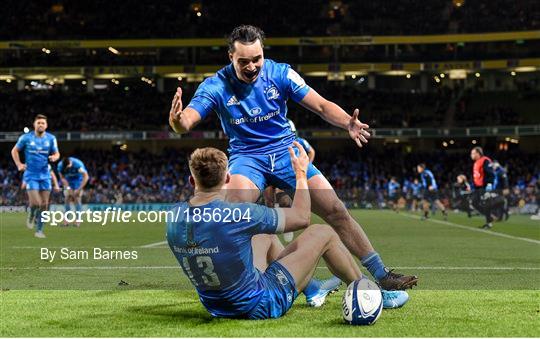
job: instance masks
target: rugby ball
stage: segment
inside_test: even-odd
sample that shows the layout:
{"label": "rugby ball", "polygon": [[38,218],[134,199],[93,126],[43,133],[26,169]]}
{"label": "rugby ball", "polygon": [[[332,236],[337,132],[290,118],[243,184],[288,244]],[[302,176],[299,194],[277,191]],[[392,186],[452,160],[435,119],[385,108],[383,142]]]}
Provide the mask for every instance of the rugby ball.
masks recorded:
{"label": "rugby ball", "polygon": [[349,285],[343,296],[342,305],[343,319],[348,323],[352,325],[370,325],[376,322],[381,314],[383,307],[383,301],[381,292],[377,284],[364,277],[362,279],[354,281]]}

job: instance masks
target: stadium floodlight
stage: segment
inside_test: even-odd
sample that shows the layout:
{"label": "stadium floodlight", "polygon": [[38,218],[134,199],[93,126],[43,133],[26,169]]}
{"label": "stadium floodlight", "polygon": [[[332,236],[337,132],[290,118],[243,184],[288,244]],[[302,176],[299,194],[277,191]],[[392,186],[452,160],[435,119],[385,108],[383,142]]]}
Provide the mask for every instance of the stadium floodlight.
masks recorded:
{"label": "stadium floodlight", "polygon": [[120,55],[120,51],[119,51],[113,47],[111,46],[109,46],[108,49],[110,52],[116,55]]}

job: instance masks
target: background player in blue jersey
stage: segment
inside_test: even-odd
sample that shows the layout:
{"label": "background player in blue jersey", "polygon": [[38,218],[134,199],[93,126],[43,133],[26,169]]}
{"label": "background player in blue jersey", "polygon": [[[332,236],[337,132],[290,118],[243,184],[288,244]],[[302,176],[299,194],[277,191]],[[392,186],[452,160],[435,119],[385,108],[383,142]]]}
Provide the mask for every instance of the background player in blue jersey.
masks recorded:
{"label": "background player in blue jersey", "polygon": [[414,213],[418,208],[418,204],[422,199],[422,191],[421,193],[422,186],[418,179],[419,178],[414,178],[412,183],[410,184],[411,196],[412,201],[411,204],[411,209]]}
{"label": "background player in blue jersey", "polygon": [[493,187],[495,191],[501,196],[504,201],[504,205],[502,208],[502,214],[501,219],[509,220],[509,207],[508,198],[510,191],[509,179],[508,178],[507,169],[500,164],[497,160],[494,160],[492,164],[493,169],[494,173],[494,180]]}
{"label": "background player in blue jersey", "polygon": [[395,212],[399,212],[399,208],[400,188],[401,186],[396,177],[391,177],[390,181],[388,183],[388,198],[390,205],[390,206]]}
{"label": "background player in blue jersey", "polygon": [[[70,210],[70,204],[74,203],[76,212],[82,210],[82,196],[83,190],[89,180],[89,176],[86,168],[84,164],[80,159],[73,157],[69,157],[65,156],[58,164],[57,169],[64,189],[65,207],[66,212]],[[79,227],[79,222],[75,222],[75,226]]]}
{"label": "background player in blue jersey", "polygon": [[[26,185],[31,213],[36,216],[36,220],[35,224],[36,228],[35,236],[39,238],[45,238],[43,231],[43,223],[41,219],[41,212],[48,208],[51,187],[51,179],[49,165],[49,161],[54,162],[58,160],[60,156],[56,139],[53,135],[46,132],[47,126],[47,120],[46,116],[40,114],[35,117],[34,122],[34,131],[23,134],[18,140],[11,152],[12,157],[19,171],[24,171],[23,180]],[[20,151],[24,152],[25,164],[20,160]]]}
{"label": "background player in blue jersey", "polygon": [[442,203],[439,198],[438,190],[438,186],[435,178],[432,172],[428,169],[427,169],[425,163],[417,164],[417,171],[420,175],[423,191],[423,219],[429,218],[429,214],[430,208],[434,210],[435,208],[439,208],[442,212],[444,218],[446,221],[448,215],[445,207]]}
{"label": "background player in blue jersey", "polygon": [[[218,71],[216,75],[208,78],[200,85],[190,102],[184,109],[181,98],[182,92],[179,87],[172,101],[169,119],[170,126],[178,133],[187,133],[212,112],[216,112],[220,119],[223,130],[230,138],[229,150],[230,156],[229,170],[231,175],[227,200],[256,202],[262,191],[269,185],[285,190],[295,189],[294,173],[290,172],[290,162],[287,149],[296,138],[287,120],[287,101],[291,99],[320,116],[331,124],[346,130],[360,148],[369,138],[368,126],[358,120],[359,111],[355,110],[352,117],[335,103],[325,99],[307,85],[302,77],[289,66],[264,58],[263,51],[264,32],[252,26],[241,26],[234,29],[229,38],[229,54],[230,64]],[[398,274],[386,268],[361,227],[351,216],[327,180],[314,165],[310,164],[307,173],[313,210],[334,228],[350,251],[359,258],[363,264],[385,289],[406,289],[416,284],[417,277]]]}
{"label": "background player in blue jersey", "polygon": [[[196,149],[188,160],[191,174],[190,181],[195,187],[195,195],[187,202],[181,203],[173,209],[173,220],[169,220],[167,228],[168,243],[184,272],[198,292],[200,301],[212,316],[230,318],[263,319],[281,317],[289,310],[298,294],[303,290],[311,279],[319,261],[322,256],[331,271],[348,284],[362,277],[361,270],[334,230],[326,225],[313,225],[308,227],[311,215],[310,208],[310,197],[307,181],[308,156],[297,142],[298,158],[291,146],[289,153],[296,180],[297,189],[291,208],[275,209],[251,203],[238,203],[226,202],[223,188],[232,178],[227,172],[228,161],[225,153],[213,148]],[[307,228],[293,243],[277,254],[267,253],[268,262],[261,267],[255,263],[250,239],[259,234],[271,234]],[[401,306],[408,300],[408,294],[403,291],[384,292],[385,306],[394,308]]]}

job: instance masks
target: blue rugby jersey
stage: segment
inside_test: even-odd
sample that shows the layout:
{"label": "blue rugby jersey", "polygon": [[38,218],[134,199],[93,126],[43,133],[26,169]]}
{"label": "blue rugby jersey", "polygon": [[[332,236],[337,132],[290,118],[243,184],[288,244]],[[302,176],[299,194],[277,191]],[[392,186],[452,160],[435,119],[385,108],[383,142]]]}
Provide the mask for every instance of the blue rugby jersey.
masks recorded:
{"label": "blue rugby jersey", "polygon": [[423,188],[427,190],[428,190],[430,185],[432,186],[434,190],[438,190],[438,187],[435,178],[433,174],[430,170],[426,169],[424,169],[424,170],[420,175],[422,183]]}
{"label": "blue rugby jersey", "polygon": [[57,141],[55,136],[46,132],[40,137],[37,136],[33,130],[20,136],[15,146],[20,151],[24,152],[26,168],[24,173],[23,180],[27,182],[30,180],[44,180],[50,178],[49,163],[48,157],[58,151]]}
{"label": "blue rugby jersey", "polygon": [[289,98],[298,103],[306,96],[310,89],[302,77],[287,64],[275,62],[269,59],[265,59],[258,78],[251,85],[238,80],[232,63],[221,69],[215,75],[204,80],[199,86],[194,96],[188,106],[196,110],[203,120],[214,110],[220,119],[223,130],[230,138],[229,154],[239,153],[264,154],[285,150],[295,140],[295,134],[291,130],[287,117],[287,102]]}
{"label": "blue rugby jersey", "polygon": [[205,205],[199,206],[191,206],[186,202],[180,203],[172,210],[174,220],[169,220],[167,228],[167,241],[184,272],[198,292],[200,301],[213,316],[232,317],[245,314],[256,306],[263,294],[265,287],[260,279],[261,273],[254,267],[251,240],[252,236],[263,233],[270,234],[283,232],[285,220],[283,211],[251,203],[232,203],[219,200],[215,200]]}
{"label": "blue rugby jersey", "polygon": [[63,160],[59,162],[57,167],[59,174],[60,172],[69,183],[81,181],[83,177],[83,173],[88,173],[84,164],[80,159],[73,157],[69,157],[71,162],[72,166],[68,168],[66,168],[65,173],[61,173],[64,168]]}

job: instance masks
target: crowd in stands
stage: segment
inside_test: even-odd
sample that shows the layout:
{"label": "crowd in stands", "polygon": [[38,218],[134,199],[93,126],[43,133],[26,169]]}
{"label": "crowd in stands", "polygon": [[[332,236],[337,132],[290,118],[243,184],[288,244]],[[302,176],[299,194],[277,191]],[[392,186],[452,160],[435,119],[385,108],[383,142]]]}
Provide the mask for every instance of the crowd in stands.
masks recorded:
{"label": "crowd in stands", "polygon": [[[457,91],[442,86],[435,92],[426,93],[397,91],[367,90],[345,83],[322,82],[313,84],[314,88],[324,96],[340,105],[348,112],[352,112],[357,107],[361,112],[360,119],[374,128],[395,128],[444,126],[449,127],[460,126],[536,124],[540,122],[536,113],[540,98],[538,93],[522,98],[523,94],[515,93],[480,93],[474,91],[458,96]],[[77,91],[42,91],[0,92],[0,115],[11,117],[3,122],[2,131],[20,131],[26,126],[30,127],[34,116],[38,114],[45,114],[49,119],[49,127],[51,132],[67,131],[142,130],[168,130],[168,115],[172,92],[159,93],[145,84],[142,88],[132,86],[130,90],[124,90],[124,85],[117,86],[111,90],[98,90],[92,95],[83,90]],[[290,101],[288,117],[298,123],[299,129],[325,129],[331,127],[317,115],[310,112]],[[221,130],[219,120],[216,115],[211,115],[198,126],[196,130]],[[183,85],[183,99],[186,105],[192,96],[198,84],[191,83]]]}
{"label": "crowd in stands", "polygon": [[499,0],[495,1],[443,0],[421,1],[405,0],[388,0],[383,2],[342,0],[343,1],[313,0],[308,3],[298,0],[290,0],[285,3],[265,0],[249,1],[191,1],[163,0],[158,2],[149,0],[126,0],[119,2],[100,0],[91,1],[57,0],[36,1],[4,0],[3,5],[3,16],[0,22],[0,39],[9,40],[41,39],[122,38],[169,38],[222,37],[238,23],[250,23],[263,27],[270,36],[359,35],[436,34],[451,32],[477,32],[519,30],[531,30],[540,28],[540,4],[534,0]]}
{"label": "crowd in stands", "polygon": [[[387,206],[388,194],[388,182],[392,176],[396,177],[402,186],[404,197],[410,196],[410,183],[418,176],[414,169],[418,163],[425,162],[428,168],[432,170],[440,187],[444,204],[452,206],[453,186],[458,174],[466,174],[470,181],[472,164],[466,152],[454,154],[444,152],[424,154],[420,153],[405,153],[401,150],[386,149],[384,153],[376,152],[366,148],[361,151],[351,150],[335,150],[331,152],[318,152],[314,163],[327,177],[340,196],[349,207],[383,208]],[[187,152],[171,149],[165,149],[159,154],[154,154],[144,151],[107,151],[86,149],[74,152],[75,156],[83,160],[90,175],[90,180],[84,194],[83,203],[167,203],[186,200],[191,194],[192,188],[188,181]],[[527,204],[538,204],[538,180],[540,180],[540,163],[535,155],[529,155],[515,151],[490,154],[507,168],[510,180],[510,194],[509,199],[511,206],[519,206]],[[20,176],[10,159],[3,158],[0,168],[0,182],[1,192],[0,205],[25,205],[26,195],[20,188]],[[62,203],[63,194],[57,193],[53,195],[52,203]]]}

